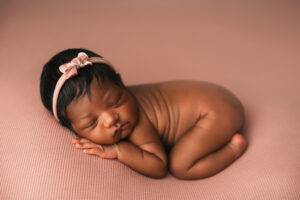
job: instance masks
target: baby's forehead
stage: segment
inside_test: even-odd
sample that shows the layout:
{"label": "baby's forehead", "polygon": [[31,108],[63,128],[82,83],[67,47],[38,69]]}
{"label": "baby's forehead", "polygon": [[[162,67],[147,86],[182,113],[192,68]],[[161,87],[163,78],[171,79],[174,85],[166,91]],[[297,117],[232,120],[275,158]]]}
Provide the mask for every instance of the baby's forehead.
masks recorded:
{"label": "baby's forehead", "polygon": [[106,79],[102,81],[103,82],[98,81],[94,78],[91,83],[90,88],[90,92],[92,93],[96,93],[96,94],[104,97],[105,98],[110,95],[115,93],[119,91],[121,88],[115,84],[111,81]]}
{"label": "baby's forehead", "polygon": [[95,78],[91,81],[89,89],[89,91],[86,91],[85,94],[79,97],[70,103],[74,105],[72,106],[78,105],[76,106],[81,106],[81,104],[85,104],[92,103],[95,101],[107,101],[108,98],[116,94],[120,91],[121,88],[110,81],[109,80],[99,81]]}

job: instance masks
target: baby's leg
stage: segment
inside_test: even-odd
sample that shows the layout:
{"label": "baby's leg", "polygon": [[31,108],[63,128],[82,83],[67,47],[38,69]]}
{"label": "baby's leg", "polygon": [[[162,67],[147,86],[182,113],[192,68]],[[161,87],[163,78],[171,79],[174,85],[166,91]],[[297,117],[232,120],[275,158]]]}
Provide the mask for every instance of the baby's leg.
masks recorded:
{"label": "baby's leg", "polygon": [[208,119],[201,119],[195,127],[194,127],[179,140],[174,146],[170,153],[170,172],[176,177],[182,179],[196,179],[209,177],[219,172],[228,166],[244,152],[246,148],[246,140],[239,134],[234,134],[237,130],[237,124],[230,125]]}

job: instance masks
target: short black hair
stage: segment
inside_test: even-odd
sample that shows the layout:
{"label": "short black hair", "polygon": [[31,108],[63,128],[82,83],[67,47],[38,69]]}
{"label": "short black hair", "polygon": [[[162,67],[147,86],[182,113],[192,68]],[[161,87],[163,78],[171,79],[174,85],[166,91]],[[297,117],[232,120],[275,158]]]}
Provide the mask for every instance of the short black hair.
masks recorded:
{"label": "short black hair", "polygon": [[[93,65],[91,66],[78,69],[78,75],[75,76],[67,80],[62,87],[59,93],[57,103],[57,114],[60,124],[70,129],[73,133],[77,134],[72,127],[70,121],[67,116],[66,111],[66,107],[73,101],[86,94],[87,94],[90,99],[90,85],[94,77],[96,78],[99,84],[104,82],[104,78],[119,86],[125,88],[121,78],[120,74],[115,71],[112,67],[107,64],[101,63],[93,63]],[[103,57],[89,50],[81,48],[70,48],[72,49],[67,49],[60,52],[55,55],[44,65],[40,79],[40,94],[43,105],[53,114],[53,110],[52,105],[54,89],[58,80],[62,74],[59,70],[59,66],[66,63],[71,61],[74,58],[78,56],[78,53],[82,52],[86,53],[90,57]]]}

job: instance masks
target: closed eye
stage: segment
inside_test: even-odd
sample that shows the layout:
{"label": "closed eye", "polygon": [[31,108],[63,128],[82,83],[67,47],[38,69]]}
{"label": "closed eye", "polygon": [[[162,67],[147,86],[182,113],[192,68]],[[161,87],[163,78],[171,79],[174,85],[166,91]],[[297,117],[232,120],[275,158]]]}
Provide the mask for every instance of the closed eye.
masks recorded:
{"label": "closed eye", "polygon": [[118,107],[122,96],[121,94],[117,100],[116,100],[114,104],[111,105],[112,108],[114,108]]}
{"label": "closed eye", "polygon": [[92,123],[85,127],[85,129],[88,128],[90,128],[97,124],[98,120],[93,121]]}

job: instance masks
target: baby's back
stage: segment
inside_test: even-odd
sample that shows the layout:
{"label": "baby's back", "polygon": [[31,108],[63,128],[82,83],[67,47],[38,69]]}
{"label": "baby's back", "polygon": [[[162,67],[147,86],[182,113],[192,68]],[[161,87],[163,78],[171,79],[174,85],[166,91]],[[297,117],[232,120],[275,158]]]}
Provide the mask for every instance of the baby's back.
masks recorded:
{"label": "baby's back", "polygon": [[230,123],[231,118],[243,118],[244,112],[243,107],[239,100],[229,91],[222,87],[212,83],[201,81],[168,81],[159,83],[128,86],[129,89],[137,99],[141,106],[144,110],[154,127],[157,131],[163,143],[167,149],[170,149],[182,135],[194,126],[201,118],[206,117],[227,121]]}

